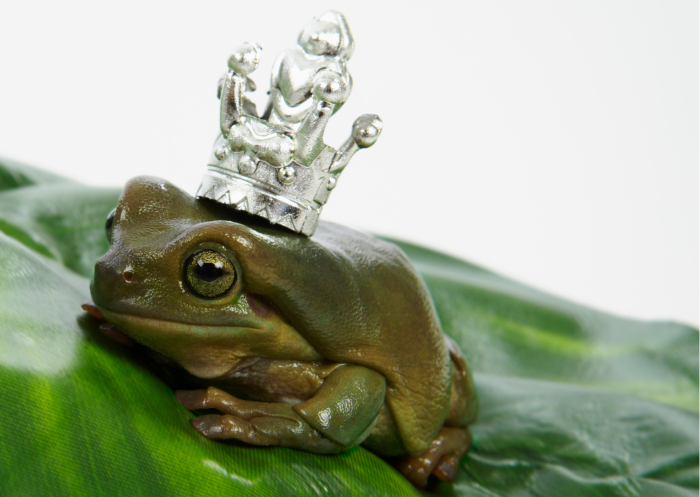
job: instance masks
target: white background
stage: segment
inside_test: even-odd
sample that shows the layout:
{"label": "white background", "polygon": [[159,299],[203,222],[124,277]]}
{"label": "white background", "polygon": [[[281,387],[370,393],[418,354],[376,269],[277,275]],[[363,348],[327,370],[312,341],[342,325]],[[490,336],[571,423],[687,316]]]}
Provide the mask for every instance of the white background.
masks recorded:
{"label": "white background", "polygon": [[264,48],[261,66],[253,75],[260,88],[259,107],[264,105],[271,63],[278,52],[292,45],[306,21],[332,7],[345,12],[357,45],[349,65],[355,84],[350,100],[332,122],[325,137],[330,145],[341,145],[357,115],[369,112],[382,116],[386,127],[376,146],[352,159],[322,218],[434,247],[565,297],[622,315],[698,323],[698,3],[694,1],[558,1],[402,2],[399,9],[375,2],[226,1],[218,2],[8,2],[0,3],[0,155],[50,169],[93,185],[119,185],[138,174],[160,175],[193,194],[198,186],[218,128],[216,85],[231,49],[243,40],[258,41]]}

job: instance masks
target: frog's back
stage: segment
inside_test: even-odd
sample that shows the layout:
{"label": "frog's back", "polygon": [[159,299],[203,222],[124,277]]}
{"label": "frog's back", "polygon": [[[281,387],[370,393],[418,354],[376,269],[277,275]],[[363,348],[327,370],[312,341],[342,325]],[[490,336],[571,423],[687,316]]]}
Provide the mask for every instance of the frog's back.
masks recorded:
{"label": "frog's back", "polygon": [[[336,224],[321,222],[315,235],[309,238],[277,230],[237,225],[238,254],[247,288],[271,299],[293,326],[326,358],[333,361],[362,365],[382,373],[387,381],[387,403],[408,453],[416,455],[426,450],[448,418],[455,418],[455,388],[472,388],[461,354],[454,344],[450,344],[443,333],[431,298],[421,278],[401,250],[392,244]],[[463,367],[467,385],[453,385],[460,373],[455,368]]]}

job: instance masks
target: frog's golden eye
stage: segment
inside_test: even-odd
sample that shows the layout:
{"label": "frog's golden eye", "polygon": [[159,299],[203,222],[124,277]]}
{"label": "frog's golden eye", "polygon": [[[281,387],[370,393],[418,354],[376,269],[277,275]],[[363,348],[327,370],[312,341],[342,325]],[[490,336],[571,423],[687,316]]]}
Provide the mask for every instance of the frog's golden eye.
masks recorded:
{"label": "frog's golden eye", "polygon": [[105,230],[107,239],[110,244],[112,243],[112,229],[114,221],[116,210],[117,209],[113,209],[109,214],[106,221],[105,226]]}
{"label": "frog's golden eye", "polygon": [[233,265],[227,257],[220,253],[212,250],[203,250],[192,255],[187,261],[185,265],[185,278],[188,285],[192,291],[200,296],[208,298],[214,298],[222,296],[229,291],[236,281],[236,273]]}

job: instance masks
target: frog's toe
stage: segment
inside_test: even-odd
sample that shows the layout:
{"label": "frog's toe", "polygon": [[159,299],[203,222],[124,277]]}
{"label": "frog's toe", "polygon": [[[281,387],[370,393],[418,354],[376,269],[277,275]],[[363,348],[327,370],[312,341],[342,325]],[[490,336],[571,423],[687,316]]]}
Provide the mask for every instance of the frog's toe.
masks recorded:
{"label": "frog's toe", "polygon": [[207,409],[216,409],[224,413],[234,415],[238,417],[246,418],[245,413],[243,413],[240,404],[245,404],[246,402],[233,396],[222,390],[215,387],[208,387],[207,389],[193,390],[179,390],[174,393],[179,402],[188,410]]}
{"label": "frog's toe", "polygon": [[177,390],[175,393],[176,398],[185,408],[189,410],[204,409],[208,408],[208,401],[206,393],[206,390]]}
{"label": "frog's toe", "polygon": [[[100,331],[115,341],[127,346],[132,347],[136,345],[136,342],[130,337],[117,328],[116,326],[107,322],[105,322],[100,325]],[[96,305],[91,300],[81,305],[81,308],[91,316],[99,320],[103,320],[105,319],[102,313]]]}
{"label": "frog's toe", "polygon": [[443,480],[451,482],[456,475],[460,460],[471,446],[472,439],[468,428],[443,427],[440,431],[428,450],[422,455],[417,457],[405,456],[395,463],[396,469],[400,472],[417,488],[422,489],[426,487],[431,473]]}
{"label": "frog's toe", "polygon": [[126,346],[130,347],[134,347],[137,342],[117,328],[117,327],[110,323],[102,323],[99,328],[101,332],[109,337],[113,340]]}
{"label": "frog's toe", "polygon": [[443,456],[437,466],[432,472],[436,476],[442,480],[449,482],[453,481],[456,475],[460,460],[459,454],[454,453]]}
{"label": "frog's toe", "polygon": [[395,468],[410,482],[418,489],[424,489],[427,485],[429,477],[437,462],[429,457],[423,456],[417,457],[405,456],[394,463]]}
{"label": "frog's toe", "polygon": [[213,439],[220,438],[228,438],[227,435],[230,428],[223,422],[221,415],[205,415],[191,419],[190,422],[193,428],[204,437]]}
{"label": "frog's toe", "polygon": [[97,319],[103,320],[104,318],[99,308],[91,301],[87,301],[81,305],[82,310],[86,312]]}
{"label": "frog's toe", "polygon": [[191,419],[192,426],[203,436],[210,439],[236,439],[257,445],[277,445],[275,438],[255,429],[251,423],[232,415],[227,414],[225,415],[206,415]]}
{"label": "frog's toe", "polygon": [[248,421],[254,418],[270,416],[296,419],[298,416],[289,405],[285,404],[250,401],[240,399],[216,387],[211,386],[206,389],[198,390],[179,390],[175,392],[175,396],[182,405],[189,410],[206,409],[215,409],[240,419]]}

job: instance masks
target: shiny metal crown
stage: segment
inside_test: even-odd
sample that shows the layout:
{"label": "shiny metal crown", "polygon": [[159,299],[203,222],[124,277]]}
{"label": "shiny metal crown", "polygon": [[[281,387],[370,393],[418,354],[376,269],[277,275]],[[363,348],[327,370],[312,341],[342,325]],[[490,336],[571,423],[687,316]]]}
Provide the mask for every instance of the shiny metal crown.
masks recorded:
{"label": "shiny metal crown", "polygon": [[208,198],[264,218],[272,222],[308,236],[315,232],[321,211],[342,172],[358,149],[372,146],[382,131],[382,122],[377,115],[364,114],[354,121],[351,137],[337,150],[325,144],[323,139],[325,128],[330,118],[346,101],[352,89],[352,80],[346,66],[355,46],[344,16],[332,11],[312,20],[299,35],[297,46],[280,54],[273,66],[268,106],[262,116],[258,118],[255,106],[243,93],[255,90],[255,83],[248,77],[258,66],[261,48],[258,44],[245,43],[236,49],[228,60],[229,70],[219,83],[221,133],[215,142],[206,173],[197,194],[197,198]]}

